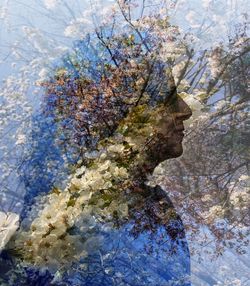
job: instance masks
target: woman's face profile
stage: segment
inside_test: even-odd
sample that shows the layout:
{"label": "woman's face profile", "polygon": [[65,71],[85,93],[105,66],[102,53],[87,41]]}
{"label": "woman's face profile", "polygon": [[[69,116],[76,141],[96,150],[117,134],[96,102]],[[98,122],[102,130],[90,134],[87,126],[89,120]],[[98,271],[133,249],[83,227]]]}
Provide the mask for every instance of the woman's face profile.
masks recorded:
{"label": "woman's face profile", "polygon": [[180,96],[176,95],[174,96],[174,101],[170,107],[168,109],[172,118],[171,123],[170,130],[166,130],[167,134],[173,135],[169,137],[168,142],[170,149],[170,153],[171,157],[177,157],[181,155],[183,151],[182,145],[182,141],[184,136],[184,126],[183,122],[191,117],[192,113],[191,109],[189,107]]}
{"label": "woman's face profile", "polygon": [[165,106],[160,118],[159,124],[157,124],[155,138],[153,146],[149,150],[149,156],[153,156],[156,160],[159,163],[167,159],[181,156],[183,152],[182,142],[184,135],[184,121],[190,118],[192,114],[191,110],[181,97],[175,94],[170,97],[166,102]]}

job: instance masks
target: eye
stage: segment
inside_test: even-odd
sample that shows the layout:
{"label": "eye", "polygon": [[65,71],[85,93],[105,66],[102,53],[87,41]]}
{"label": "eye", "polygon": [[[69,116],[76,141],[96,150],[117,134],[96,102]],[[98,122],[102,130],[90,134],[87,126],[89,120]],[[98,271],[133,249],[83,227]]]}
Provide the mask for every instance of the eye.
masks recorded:
{"label": "eye", "polygon": [[168,112],[172,113],[177,112],[178,108],[178,97],[175,93],[174,95],[172,95],[168,98],[167,99],[165,103],[165,105],[167,109]]}

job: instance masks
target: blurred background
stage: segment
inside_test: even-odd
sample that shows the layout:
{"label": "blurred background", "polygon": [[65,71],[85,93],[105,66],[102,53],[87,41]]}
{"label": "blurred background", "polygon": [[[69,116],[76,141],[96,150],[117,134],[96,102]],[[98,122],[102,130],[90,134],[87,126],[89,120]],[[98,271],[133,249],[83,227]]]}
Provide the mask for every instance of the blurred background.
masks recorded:
{"label": "blurred background", "polygon": [[[193,285],[249,285],[250,278],[249,245],[249,141],[249,40],[248,31],[250,3],[245,0],[211,0],[141,1],[130,1],[138,12],[144,4],[146,16],[155,7],[162,13],[167,13],[172,29],[165,53],[173,63],[173,73],[179,93],[193,110],[193,117],[187,123],[183,157],[166,161],[156,168],[152,181],[162,185],[168,193],[182,217],[187,231],[192,259],[192,273]],[[81,149],[74,140],[68,141],[58,131],[58,127],[45,111],[49,108],[44,100],[44,89],[41,85],[61,62],[61,57],[77,47],[76,43],[97,27],[108,22],[117,1],[111,0],[96,1],[32,0],[0,0],[0,163],[0,206],[1,216],[0,227],[6,223],[15,228],[10,219],[4,218],[11,215],[14,222],[25,216],[28,207],[36,195],[49,192],[53,187],[63,188],[80,158]],[[178,28],[178,41],[172,38]]]}

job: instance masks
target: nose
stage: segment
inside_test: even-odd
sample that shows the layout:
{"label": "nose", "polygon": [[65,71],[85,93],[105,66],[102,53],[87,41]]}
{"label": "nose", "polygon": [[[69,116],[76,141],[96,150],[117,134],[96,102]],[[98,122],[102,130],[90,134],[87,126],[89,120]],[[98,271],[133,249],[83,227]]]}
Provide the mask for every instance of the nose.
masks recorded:
{"label": "nose", "polygon": [[192,116],[192,110],[190,108],[183,99],[179,96],[177,96],[177,108],[175,113],[175,117],[180,120],[184,121],[188,119]]}

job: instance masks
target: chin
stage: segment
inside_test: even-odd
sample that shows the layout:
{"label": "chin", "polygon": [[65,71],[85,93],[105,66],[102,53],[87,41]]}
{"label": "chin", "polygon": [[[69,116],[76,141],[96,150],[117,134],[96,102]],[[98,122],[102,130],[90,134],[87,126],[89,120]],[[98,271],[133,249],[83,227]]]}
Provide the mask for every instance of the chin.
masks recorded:
{"label": "chin", "polygon": [[158,161],[161,162],[168,159],[175,158],[176,158],[182,155],[183,153],[183,149],[181,143],[180,145],[168,146],[166,146],[166,148],[161,149],[160,152],[154,154],[155,158],[158,158]]}
{"label": "chin", "polygon": [[183,153],[183,149],[182,144],[176,144],[176,145],[172,147],[169,151],[169,157],[171,158],[175,158],[181,156]]}
{"label": "chin", "polygon": [[152,160],[158,164],[163,161],[167,160],[168,159],[180,157],[183,153],[182,140],[179,139],[181,138],[177,138],[171,137],[173,138],[170,138],[175,140],[170,140],[163,142],[165,141],[158,142],[158,144],[154,145],[154,148],[151,148],[147,155],[150,159],[148,160]]}
{"label": "chin", "polygon": [[170,153],[172,156],[171,158],[174,158],[179,157],[183,154],[183,150],[182,145],[178,146],[175,146],[174,151],[173,149],[172,155],[171,152]]}

